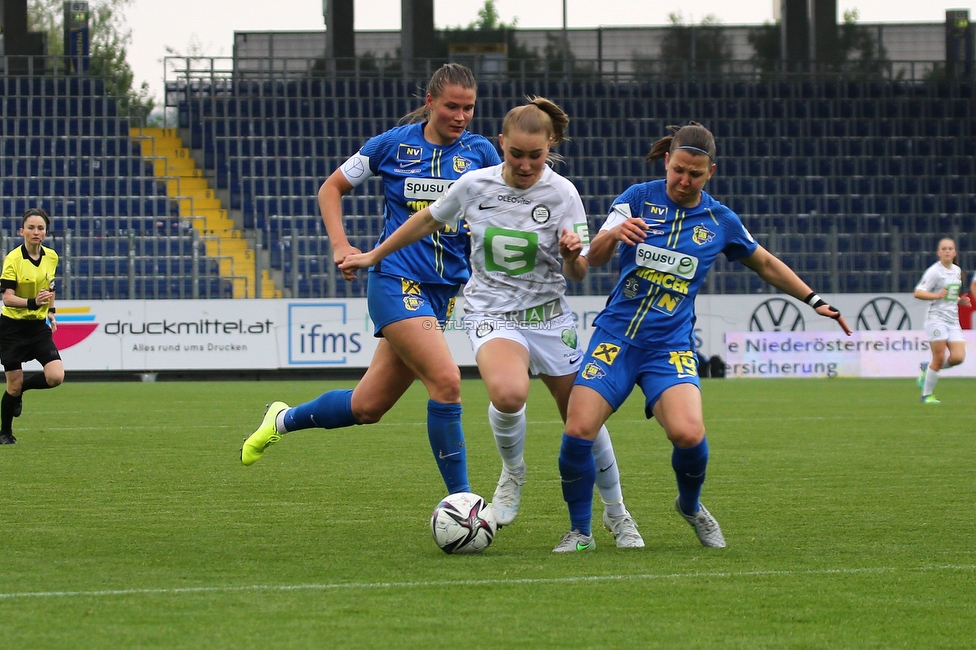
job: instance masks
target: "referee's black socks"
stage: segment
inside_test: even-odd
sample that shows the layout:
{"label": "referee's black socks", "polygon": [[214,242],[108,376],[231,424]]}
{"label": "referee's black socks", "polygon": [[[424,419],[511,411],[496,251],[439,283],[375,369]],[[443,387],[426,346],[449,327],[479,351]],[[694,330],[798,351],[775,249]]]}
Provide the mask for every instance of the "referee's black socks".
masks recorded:
{"label": "referee's black socks", "polygon": [[22,386],[22,392],[29,390],[47,389],[52,388],[47,382],[46,378],[43,372],[36,373],[25,379]]}
{"label": "referee's black socks", "polygon": [[21,398],[10,395],[6,390],[0,399],[0,432],[10,433],[14,416],[14,410]]}

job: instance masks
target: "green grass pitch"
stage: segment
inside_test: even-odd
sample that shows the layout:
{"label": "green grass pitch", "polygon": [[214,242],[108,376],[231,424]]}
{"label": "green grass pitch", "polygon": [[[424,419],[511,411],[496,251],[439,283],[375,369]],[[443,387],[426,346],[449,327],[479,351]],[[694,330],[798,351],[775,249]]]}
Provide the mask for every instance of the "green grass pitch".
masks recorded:
{"label": "green grass pitch", "polygon": [[[644,420],[639,392],[608,422],[620,463],[625,497],[647,543],[646,549],[617,549],[603,527],[595,528],[597,551],[558,557],[550,551],[569,526],[555,463],[562,429],[552,401],[537,381],[529,401],[528,476],[520,517],[480,556],[447,556],[430,539],[427,518],[444,491],[425,437],[425,393],[418,383],[377,426],[290,433],[251,468],[240,465],[238,448],[273,398],[299,404],[332,387],[352,386],[354,382],[78,383],[26,394],[24,413],[14,424],[20,444],[0,449],[0,646],[12,648],[950,648],[974,648],[976,612],[976,381],[946,377],[938,384],[939,406],[921,405],[913,380],[705,380],[703,394],[712,455],[703,500],[722,525],[729,548],[705,550],[673,509],[675,490],[669,446],[656,422]],[[490,500],[500,465],[486,421],[486,397],[480,381],[464,381],[464,420],[472,487]]]}

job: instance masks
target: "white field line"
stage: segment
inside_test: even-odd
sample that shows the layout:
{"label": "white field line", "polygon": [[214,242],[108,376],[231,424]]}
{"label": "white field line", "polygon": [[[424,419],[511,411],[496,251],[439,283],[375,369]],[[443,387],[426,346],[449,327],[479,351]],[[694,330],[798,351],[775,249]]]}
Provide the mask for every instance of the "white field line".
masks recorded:
{"label": "white field line", "polygon": [[587,576],[575,576],[550,578],[377,582],[331,583],[288,585],[262,585],[162,588],[142,588],[107,590],[27,592],[0,593],[0,600],[8,600],[36,598],[105,597],[139,595],[158,596],[259,591],[312,591],[438,588],[464,586],[493,586],[549,584],[590,583],[621,581],[641,581],[759,577],[788,577],[926,572],[959,572],[976,570],[976,565],[959,565],[943,564],[907,568],[877,567],[832,569],[708,572]]}

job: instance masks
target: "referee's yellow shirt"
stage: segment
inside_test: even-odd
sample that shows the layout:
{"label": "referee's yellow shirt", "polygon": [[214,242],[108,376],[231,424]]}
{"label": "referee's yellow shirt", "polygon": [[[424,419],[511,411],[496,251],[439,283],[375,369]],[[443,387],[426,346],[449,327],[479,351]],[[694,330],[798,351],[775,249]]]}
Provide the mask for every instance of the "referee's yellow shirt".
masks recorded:
{"label": "referee's yellow shirt", "polygon": [[[2,274],[0,274],[0,291],[14,289],[15,295],[27,299],[36,298],[39,292],[45,290],[55,291],[55,275],[60,256],[52,249],[41,246],[41,253],[38,260],[31,259],[25,245],[21,246],[7,254],[3,262]],[[43,320],[47,317],[48,305],[41,305],[35,310],[5,306],[0,311],[3,316],[19,320]]]}

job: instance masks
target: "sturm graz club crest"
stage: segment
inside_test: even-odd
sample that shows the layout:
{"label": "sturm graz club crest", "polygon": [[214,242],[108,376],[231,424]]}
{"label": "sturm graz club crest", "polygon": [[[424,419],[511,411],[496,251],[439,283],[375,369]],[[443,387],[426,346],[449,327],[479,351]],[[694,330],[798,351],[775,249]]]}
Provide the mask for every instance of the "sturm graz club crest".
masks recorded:
{"label": "sturm graz club crest", "polygon": [[805,321],[800,311],[794,303],[780,298],[774,298],[765,301],[756,307],[750,319],[749,331],[805,331]]}
{"label": "sturm graz club crest", "polygon": [[536,223],[543,224],[547,222],[551,215],[549,208],[543,204],[539,204],[533,208],[531,214],[532,218]]}
{"label": "sturm graz club crest", "polygon": [[906,308],[898,301],[888,297],[879,297],[873,299],[864,305],[857,316],[856,329],[861,330],[911,330],[911,319]]}

